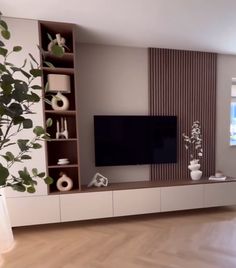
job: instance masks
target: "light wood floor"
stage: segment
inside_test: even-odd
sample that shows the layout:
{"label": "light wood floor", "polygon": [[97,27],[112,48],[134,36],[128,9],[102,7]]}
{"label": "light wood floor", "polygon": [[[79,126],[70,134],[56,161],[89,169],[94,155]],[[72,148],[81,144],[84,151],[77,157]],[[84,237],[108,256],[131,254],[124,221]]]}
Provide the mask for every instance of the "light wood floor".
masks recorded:
{"label": "light wood floor", "polygon": [[17,244],[13,251],[4,255],[4,268],[102,268],[148,268],[152,267],[159,268],[236,268],[236,207],[230,208],[221,208],[159,214],[82,222],[78,222],[19,228],[14,228],[14,233]]}

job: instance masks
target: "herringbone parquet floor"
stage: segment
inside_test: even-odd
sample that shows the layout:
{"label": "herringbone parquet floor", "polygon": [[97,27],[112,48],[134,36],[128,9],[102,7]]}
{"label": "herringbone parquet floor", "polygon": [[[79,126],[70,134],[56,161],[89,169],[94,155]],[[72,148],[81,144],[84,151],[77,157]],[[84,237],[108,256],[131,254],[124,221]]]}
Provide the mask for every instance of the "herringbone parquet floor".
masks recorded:
{"label": "herringbone parquet floor", "polygon": [[17,244],[13,251],[4,255],[4,268],[126,268],[230,268],[236,268],[236,207],[231,207],[169,213],[101,220],[28,227],[14,229],[14,233]]}

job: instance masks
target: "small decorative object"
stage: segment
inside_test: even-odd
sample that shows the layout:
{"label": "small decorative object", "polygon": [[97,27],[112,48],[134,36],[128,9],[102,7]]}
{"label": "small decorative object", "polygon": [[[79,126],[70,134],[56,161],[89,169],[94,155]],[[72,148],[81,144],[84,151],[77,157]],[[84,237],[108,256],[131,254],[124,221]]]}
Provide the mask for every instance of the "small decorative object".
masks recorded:
{"label": "small decorative object", "polygon": [[200,169],[199,158],[201,158],[203,154],[202,144],[202,140],[201,129],[199,121],[194,121],[191,130],[191,134],[192,135],[188,136],[184,133],[183,134],[184,141],[186,150],[190,150],[190,164],[188,167],[191,171],[190,173],[192,180],[198,180],[200,179],[202,175],[202,171],[198,170]]}
{"label": "small decorative object", "polygon": [[[57,111],[63,111],[68,110],[69,106],[69,102],[68,98],[63,95],[59,92],[54,96],[52,97],[51,104],[53,109]],[[62,105],[59,105],[59,103],[62,103]]]}
{"label": "small decorative object", "polygon": [[215,173],[215,177],[219,177],[217,178],[221,177],[224,177],[223,173],[220,171],[216,171]]}
{"label": "small decorative object", "polygon": [[68,159],[69,158],[61,158],[60,160],[59,158],[57,164],[60,165],[65,165],[70,163]]}
{"label": "small decorative object", "polygon": [[209,177],[209,180],[218,181],[225,181],[227,177],[220,171],[216,171],[215,174],[215,175]]}
{"label": "small decorative object", "polygon": [[64,37],[61,37],[60,33],[58,33],[57,35],[56,33],[56,38],[52,40],[51,36],[49,36],[51,41],[48,45],[48,51],[50,52],[52,51],[54,46],[57,45],[63,49],[63,53],[65,51],[64,46],[65,48],[65,43],[66,41]]}
{"label": "small decorative object", "polygon": [[51,92],[58,92],[69,93],[71,92],[70,81],[70,77],[69,75],[55,74],[48,74],[47,78],[48,82],[48,91]]}
{"label": "small decorative object", "polygon": [[202,171],[198,170],[200,169],[199,159],[195,159],[191,161],[190,160],[190,165],[188,167],[191,171],[190,173],[192,180],[198,180],[200,179],[202,175]]}
{"label": "small decorative object", "polygon": [[60,176],[61,176],[57,181],[56,185],[58,190],[61,191],[69,191],[71,190],[73,186],[73,182],[71,178],[66,175],[65,173],[61,172],[60,171]]}
{"label": "small decorative object", "polygon": [[68,139],[69,134],[68,136],[67,121],[67,120],[65,117],[64,120],[61,116],[61,122],[59,123],[58,119],[56,125],[57,126],[56,135],[56,139]]}
{"label": "small decorative object", "polygon": [[108,179],[106,177],[99,173],[96,173],[93,177],[91,181],[88,185],[87,187],[91,187],[93,186],[98,187],[107,186],[108,184]]}

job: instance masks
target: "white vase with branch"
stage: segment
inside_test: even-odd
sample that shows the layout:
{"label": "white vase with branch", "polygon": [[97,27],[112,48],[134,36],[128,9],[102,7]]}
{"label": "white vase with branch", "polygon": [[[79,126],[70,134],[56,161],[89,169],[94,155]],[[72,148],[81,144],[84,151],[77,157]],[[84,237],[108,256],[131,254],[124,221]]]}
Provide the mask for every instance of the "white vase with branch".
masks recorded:
{"label": "white vase with branch", "polygon": [[191,129],[191,133],[189,136],[184,133],[183,134],[185,148],[190,152],[190,164],[188,167],[191,171],[190,173],[192,180],[199,180],[202,176],[202,172],[200,169],[200,165],[199,161],[202,156],[203,156],[202,139],[201,129],[200,122],[198,121],[194,121],[192,126]]}

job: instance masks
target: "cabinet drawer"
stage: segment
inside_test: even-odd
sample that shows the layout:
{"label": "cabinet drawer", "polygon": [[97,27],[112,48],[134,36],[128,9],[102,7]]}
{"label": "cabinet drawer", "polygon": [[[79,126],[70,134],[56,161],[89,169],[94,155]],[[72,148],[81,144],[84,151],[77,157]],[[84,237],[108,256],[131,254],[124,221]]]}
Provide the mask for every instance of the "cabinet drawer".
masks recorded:
{"label": "cabinet drawer", "polygon": [[192,186],[181,186],[165,187],[161,188],[161,211],[171,211],[189,209],[199,208],[203,207],[203,185],[196,185]]}
{"label": "cabinet drawer", "polygon": [[235,205],[236,203],[236,182],[228,182],[224,183],[214,183],[205,185],[204,201],[205,207],[220,206],[231,205]]}
{"label": "cabinet drawer", "polygon": [[106,192],[83,193],[77,194],[69,194],[60,196],[61,210],[61,220],[65,222],[66,221],[82,220],[100,218],[112,217],[112,194],[111,190]]}
{"label": "cabinet drawer", "polygon": [[131,215],[140,214],[151,213],[160,212],[160,189],[158,188],[153,188],[145,189],[147,188],[143,189],[138,189],[126,190],[114,191],[113,196],[114,216],[118,216]]}
{"label": "cabinet drawer", "polygon": [[13,227],[16,226],[24,226],[28,225],[41,224],[61,222],[60,221],[59,197],[59,196],[35,196],[31,197],[7,198],[7,204],[11,221]]}

